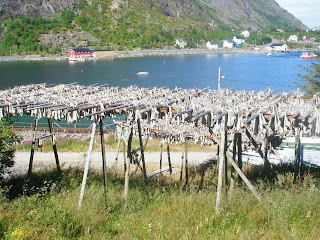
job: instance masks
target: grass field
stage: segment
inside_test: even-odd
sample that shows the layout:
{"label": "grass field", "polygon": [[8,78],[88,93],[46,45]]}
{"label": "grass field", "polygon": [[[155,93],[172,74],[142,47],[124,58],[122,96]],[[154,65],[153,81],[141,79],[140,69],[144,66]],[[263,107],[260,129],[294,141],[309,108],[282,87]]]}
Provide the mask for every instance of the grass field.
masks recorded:
{"label": "grass field", "polygon": [[262,195],[262,202],[258,201],[245,186],[237,186],[234,190],[223,197],[223,210],[216,215],[215,208],[217,177],[217,170],[215,166],[203,174],[199,174],[191,167],[189,183],[186,187],[179,182],[179,176],[163,176],[149,180],[149,185],[145,186],[141,175],[132,175],[130,180],[128,209],[123,209],[123,190],[124,180],[122,172],[115,176],[108,174],[108,201],[106,206],[104,201],[102,173],[96,172],[89,172],[88,181],[82,208],[78,211],[78,202],[82,177],[82,170],[76,169],[64,170],[62,176],[58,176],[55,170],[50,170],[35,173],[29,181],[23,176],[16,177],[1,186],[0,199],[0,238],[9,239],[319,239],[320,233],[320,195],[319,172],[306,172],[303,180],[296,185],[292,185],[293,177],[292,173],[287,173],[280,175],[286,185],[280,187],[275,184],[263,181],[254,173],[260,171],[248,165],[244,171],[256,187],[258,192]]}

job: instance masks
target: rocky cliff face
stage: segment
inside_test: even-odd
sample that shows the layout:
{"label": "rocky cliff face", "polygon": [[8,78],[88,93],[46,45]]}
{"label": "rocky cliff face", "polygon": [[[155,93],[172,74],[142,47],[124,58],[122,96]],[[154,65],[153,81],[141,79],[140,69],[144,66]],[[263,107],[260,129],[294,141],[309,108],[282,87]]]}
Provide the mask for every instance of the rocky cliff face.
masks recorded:
{"label": "rocky cliff face", "polygon": [[[204,23],[212,23],[216,28],[223,25],[237,29],[265,30],[270,28],[297,29],[306,29],[306,26],[292,15],[283,9],[273,0],[130,0],[129,3],[135,3],[163,13],[169,17],[180,18],[183,22],[183,19],[189,19],[198,21]],[[55,16],[59,15],[61,10],[73,10],[80,0],[0,0],[0,25],[4,17],[17,17],[23,15],[31,18],[35,18],[39,16],[46,19],[50,19]],[[113,6],[126,4],[126,0],[113,0],[110,4],[111,11]],[[0,27],[0,40],[2,37],[2,31]],[[90,5],[92,0],[86,0]],[[117,18],[114,14],[116,20]]]}
{"label": "rocky cliff face", "polygon": [[291,28],[306,29],[306,26],[299,20],[285,10],[281,8],[275,0],[203,0],[207,5],[212,7],[216,10],[217,14],[222,21],[232,26],[236,26],[239,25],[245,28],[250,28],[256,30],[260,30],[271,26],[280,28],[283,27]]}
{"label": "rocky cliff face", "polygon": [[161,11],[167,15],[174,17],[178,16],[182,18],[193,18],[205,20],[212,22],[217,26],[222,23],[235,28],[241,27],[246,29],[250,28],[254,30],[261,30],[272,27],[279,28],[291,28],[306,29],[306,26],[300,21],[277,4],[275,0],[147,0],[141,1],[135,0],[138,2],[142,2],[143,4]]}
{"label": "rocky cliff face", "polygon": [[39,16],[46,19],[50,19],[60,13],[60,9],[69,10],[74,10],[75,5],[79,3],[79,0],[22,0],[0,0],[0,12],[4,15],[12,17],[17,17],[22,15],[26,16],[30,18],[35,18]]}

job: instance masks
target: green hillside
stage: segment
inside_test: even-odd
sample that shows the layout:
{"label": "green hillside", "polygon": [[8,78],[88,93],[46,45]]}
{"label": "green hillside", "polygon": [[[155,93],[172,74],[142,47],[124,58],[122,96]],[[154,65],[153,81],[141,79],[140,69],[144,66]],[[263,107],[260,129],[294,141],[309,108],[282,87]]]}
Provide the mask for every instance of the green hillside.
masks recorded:
{"label": "green hillside", "polygon": [[[197,1],[193,0],[183,1],[180,5],[174,6],[171,1],[154,1],[150,0],[138,1],[126,1],[92,0],[90,4],[86,0],[81,0],[73,10],[62,10],[58,15],[51,19],[44,19],[39,17],[32,19],[22,16],[16,18],[7,16],[4,18],[2,26],[4,37],[0,43],[0,55],[7,55],[17,54],[21,55],[30,54],[65,54],[67,49],[77,47],[88,47],[96,49],[125,50],[159,48],[173,48],[175,39],[182,38],[187,40],[189,48],[203,47],[206,41],[230,39],[244,29],[240,20],[223,20],[221,12],[209,4],[210,1]],[[263,34],[255,34],[255,41],[265,43],[271,40]],[[268,15],[270,21],[277,20],[278,26],[283,26],[279,16],[273,18]],[[72,35],[73,39],[66,37],[67,34]],[[264,30],[269,32],[272,28]],[[267,13],[261,13],[262,17]],[[86,35],[82,36],[84,31]]]}

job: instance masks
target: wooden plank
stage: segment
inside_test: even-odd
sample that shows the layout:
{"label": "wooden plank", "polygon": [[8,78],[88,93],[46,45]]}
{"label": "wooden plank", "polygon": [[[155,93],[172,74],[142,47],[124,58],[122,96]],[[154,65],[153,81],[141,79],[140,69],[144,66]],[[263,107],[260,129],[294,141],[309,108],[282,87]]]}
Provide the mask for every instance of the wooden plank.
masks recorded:
{"label": "wooden plank", "polygon": [[223,177],[224,165],[225,155],[224,157],[225,149],[225,128],[223,125],[221,132],[221,140],[219,146],[219,154],[218,173],[218,184],[217,188],[216,207],[216,213],[219,214],[220,212],[220,208],[222,195]]}
{"label": "wooden plank", "polygon": [[239,175],[243,180],[251,191],[256,198],[260,201],[261,201],[261,197],[259,193],[256,191],[254,187],[246,177],[238,166],[236,162],[232,159],[232,155],[228,150],[227,155],[228,159]]}
{"label": "wooden plank", "polygon": [[89,147],[85,163],[85,166],[83,178],[81,188],[79,200],[78,205],[78,210],[80,210],[82,205],[84,195],[86,184],[87,176],[88,174],[90,161],[93,147],[95,135],[96,129],[96,124],[95,121],[92,125],[92,129],[90,141]]}
{"label": "wooden plank", "polygon": [[293,183],[295,184],[297,180],[299,177],[300,173],[299,168],[301,157],[301,145],[300,132],[301,134],[300,128],[296,128],[295,133],[295,148],[294,165],[294,179]]}
{"label": "wooden plank", "polygon": [[105,153],[104,136],[103,123],[103,119],[104,118],[100,117],[100,136],[101,142],[102,160],[102,168],[103,172],[104,188],[104,192],[106,208],[107,208],[108,204],[107,203],[107,175],[106,158]]}
{"label": "wooden plank", "polygon": [[168,159],[169,169],[170,175],[172,172],[172,168],[170,154],[170,147],[168,142],[167,144],[167,155]]}
{"label": "wooden plank", "polygon": [[257,116],[258,118],[260,114],[258,113],[256,114],[255,114],[251,116],[246,120],[245,121],[246,125],[247,124],[251,123],[251,121],[257,118]]}
{"label": "wooden plank", "polygon": [[[242,134],[240,133],[236,133],[237,139],[237,149],[238,153],[237,155],[238,161],[238,167],[239,167],[241,171],[242,169]],[[239,177],[238,179],[238,183],[241,184],[242,182],[242,178]]]}
{"label": "wooden plank", "polygon": [[141,151],[141,158],[142,162],[143,174],[146,186],[148,183],[148,181],[146,171],[146,167],[144,155],[144,147],[142,138],[141,127],[140,119],[138,119],[137,122],[138,128],[139,140]]}
{"label": "wooden plank", "polygon": [[[251,142],[260,156],[265,162],[267,160],[264,157],[263,153],[255,140],[252,136],[248,129],[245,126],[245,132]],[[274,177],[275,177],[280,185],[282,185],[282,181],[281,180],[278,176],[274,169],[272,167],[269,161],[267,161],[266,164],[269,165],[270,168]]]}
{"label": "wooden plank", "polygon": [[160,143],[160,176],[162,173],[162,161],[163,149],[163,145],[164,144]]}
{"label": "wooden plank", "polygon": [[185,142],[184,148],[185,158],[185,185],[189,184],[188,183],[188,140],[186,137]]}
{"label": "wooden plank", "polygon": [[52,126],[51,120],[48,118],[47,118],[49,129],[51,137],[52,146],[53,148],[55,159],[57,170],[59,175],[61,175],[61,169],[60,167],[58,154],[55,141],[55,138]]}
{"label": "wooden plank", "polygon": [[133,128],[132,123],[130,123],[129,128],[129,133],[130,133],[128,141],[127,153],[126,164],[125,178],[124,191],[124,208],[127,209],[128,205],[128,194],[129,186],[130,168],[130,164],[132,160],[131,151],[132,140],[133,134]]}
{"label": "wooden plank", "polygon": [[33,163],[34,154],[36,139],[38,124],[38,119],[36,115],[34,130],[33,128],[33,138],[31,148],[29,164],[28,173],[28,178],[30,178],[32,173]]}
{"label": "wooden plank", "polygon": [[118,160],[120,148],[120,145],[122,137],[123,128],[121,127],[118,139],[117,149],[116,153],[115,162],[113,168],[113,174],[115,177],[116,173],[116,172]]}

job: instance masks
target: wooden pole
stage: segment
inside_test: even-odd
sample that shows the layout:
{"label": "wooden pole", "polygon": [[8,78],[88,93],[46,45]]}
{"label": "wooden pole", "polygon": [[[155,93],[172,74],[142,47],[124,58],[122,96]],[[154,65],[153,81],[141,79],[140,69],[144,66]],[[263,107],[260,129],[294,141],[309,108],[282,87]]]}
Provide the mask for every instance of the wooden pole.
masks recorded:
{"label": "wooden pole", "polygon": [[188,183],[188,141],[186,137],[185,144],[185,179],[186,177],[185,185],[189,184]]}
{"label": "wooden pole", "polygon": [[163,149],[163,145],[161,142],[160,147],[160,176],[162,173],[162,161]]}
{"label": "wooden pole", "polygon": [[[261,199],[260,195],[256,192],[254,188],[250,182],[245,176],[241,170],[233,160],[232,157],[232,155],[228,149],[227,151],[227,157],[230,161],[232,165],[240,176],[244,181],[252,192],[257,199],[259,200]],[[210,128],[209,130],[211,134],[211,135],[217,143],[221,145],[222,139],[220,141],[218,138],[212,131]],[[222,184],[222,174],[224,173],[221,173],[218,177],[218,189],[219,187],[219,178],[221,182],[220,185]],[[222,191],[220,189],[220,196]],[[216,201],[216,205],[217,207],[217,203]],[[217,198],[218,200],[218,195]],[[219,161],[221,161],[220,159]],[[220,175],[220,179],[219,177]],[[223,171],[223,168],[222,169]]]}
{"label": "wooden pole", "polygon": [[33,131],[33,138],[31,148],[29,164],[28,174],[28,178],[30,178],[32,173],[33,163],[34,154],[36,139],[38,124],[38,119],[36,115],[34,130]]}
{"label": "wooden pole", "polygon": [[227,127],[225,127],[224,136],[225,134],[224,139],[224,145],[223,149],[224,153],[223,152],[224,160],[224,186],[225,194],[227,195],[228,178],[228,165],[226,153],[227,149],[228,138],[227,131]]}
{"label": "wooden pole", "polygon": [[182,182],[183,176],[184,162],[184,153],[185,147],[182,148],[181,164],[180,179],[180,184]]}
{"label": "wooden pole", "polygon": [[218,184],[217,189],[216,208],[216,213],[218,214],[220,213],[220,209],[222,193],[223,177],[224,163],[225,155],[224,157],[225,152],[225,148],[224,150],[225,144],[225,130],[224,125],[221,131],[221,137],[219,153],[219,157],[218,174]]}
{"label": "wooden pole", "polygon": [[113,174],[115,177],[116,173],[118,160],[119,155],[120,147],[122,137],[122,133],[123,129],[122,126],[120,132],[118,139],[117,149],[115,161],[113,168]]}
{"label": "wooden pole", "polygon": [[231,163],[232,165],[243,180],[251,191],[252,191],[253,195],[260,201],[261,201],[261,197],[250,182],[246,177],[238,166],[236,162],[232,159],[232,155],[228,150],[227,155],[228,159]]}
{"label": "wooden pole", "polygon": [[107,207],[107,177],[106,160],[105,154],[104,137],[103,123],[103,119],[104,118],[100,117],[100,132],[101,142],[102,160],[103,177],[104,183],[104,191],[105,199],[106,209]]}
{"label": "wooden pole", "polygon": [[268,148],[269,142],[268,137],[268,133],[266,132],[264,141],[263,145],[264,153],[263,151],[264,156],[263,154],[264,164],[264,174],[267,178],[267,179],[271,180],[272,179],[271,166],[271,165],[268,158]]}
{"label": "wooden pole", "polygon": [[296,182],[297,178],[299,178],[299,168],[301,156],[301,151],[300,147],[301,143],[300,136],[300,129],[298,128],[296,128],[295,139],[295,149],[294,166],[294,185]]}
{"label": "wooden pole", "polygon": [[[145,150],[149,139],[149,134],[147,134],[147,137],[143,146],[144,151]],[[142,157],[142,155],[140,155],[139,158],[138,162],[139,164],[137,165],[135,171],[134,169],[134,173],[136,173],[139,167],[139,165],[141,161]]]}
{"label": "wooden pole", "polygon": [[123,154],[124,168],[124,174],[126,171],[126,143],[123,139]]}
{"label": "wooden pole", "polygon": [[264,160],[271,170],[274,177],[275,178],[276,178],[279,184],[282,185],[282,181],[281,180],[275,171],[272,167],[270,163],[267,159],[264,158],[264,155],[261,150],[254,138],[252,136],[247,128],[245,128],[246,135],[247,135],[249,139],[252,143],[256,150],[259,154],[262,159]]}
{"label": "wooden pole", "polygon": [[60,167],[58,155],[56,146],[54,134],[51,121],[49,118],[47,118],[48,122],[49,129],[51,137],[52,145],[55,157],[56,165],[59,176],[61,173],[61,169]]}
{"label": "wooden pole", "polygon": [[[137,121],[139,136],[139,141],[141,149],[141,157],[143,168],[143,174],[146,186],[148,183],[146,171],[146,167],[144,155],[144,147],[142,137],[141,128],[140,119],[137,120]],[[138,163],[139,165],[139,160]]]}
{"label": "wooden pole", "polygon": [[[242,169],[242,134],[240,133],[236,133],[237,139],[237,147],[238,155],[237,153],[238,161],[238,166],[241,171]],[[242,178],[239,177],[238,179],[238,183],[241,184],[242,182]]]}
{"label": "wooden pole", "polygon": [[172,172],[172,168],[170,154],[170,147],[168,142],[167,144],[167,153],[169,166],[170,175]]}
{"label": "wooden pole", "polygon": [[82,209],[81,208],[84,195],[86,184],[87,176],[88,174],[90,161],[93,147],[95,135],[96,128],[96,124],[95,121],[92,125],[92,129],[90,141],[89,147],[86,159],[84,173],[82,183],[79,200],[78,205],[78,210]]}
{"label": "wooden pole", "polygon": [[130,165],[132,158],[131,151],[131,147],[133,134],[133,130],[132,121],[129,126],[129,131],[130,133],[128,141],[127,155],[126,162],[125,180],[124,191],[124,208],[127,209],[128,203],[128,191],[129,185],[130,169]]}
{"label": "wooden pole", "polygon": [[[235,133],[233,143],[233,150],[232,154],[233,156],[233,160],[236,161],[236,157],[237,145],[237,137]],[[235,181],[234,180],[234,170],[235,172],[233,165],[231,168],[231,172],[230,187],[230,192],[232,192],[234,188]]]}

